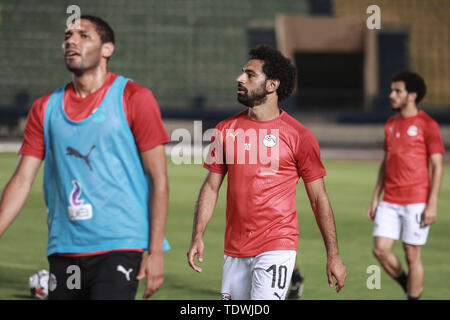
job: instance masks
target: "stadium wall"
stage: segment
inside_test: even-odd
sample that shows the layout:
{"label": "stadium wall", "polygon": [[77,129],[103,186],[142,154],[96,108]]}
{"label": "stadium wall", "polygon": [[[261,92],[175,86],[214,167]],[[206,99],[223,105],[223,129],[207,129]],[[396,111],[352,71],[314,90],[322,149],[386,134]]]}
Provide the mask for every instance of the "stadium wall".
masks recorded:
{"label": "stadium wall", "polygon": [[380,7],[381,15],[381,29],[392,27],[403,27],[409,30],[409,44],[410,68],[423,76],[428,88],[428,92],[422,104],[440,110],[450,110],[450,22],[449,18],[450,10],[450,1],[446,0],[371,0],[333,0],[334,13],[336,17],[345,18],[355,17],[366,11],[368,6],[375,4]]}

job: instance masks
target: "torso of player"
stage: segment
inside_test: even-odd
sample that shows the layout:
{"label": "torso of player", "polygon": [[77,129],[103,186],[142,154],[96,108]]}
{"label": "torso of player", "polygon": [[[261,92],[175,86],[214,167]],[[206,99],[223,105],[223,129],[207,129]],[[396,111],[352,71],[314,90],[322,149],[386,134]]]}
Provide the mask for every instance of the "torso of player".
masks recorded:
{"label": "torso of player", "polygon": [[64,107],[65,86],[57,90],[51,95],[47,105],[44,123],[45,155],[44,172],[44,194],[48,210],[48,219],[49,239],[47,249],[48,256],[55,253],[90,253],[127,248],[146,249],[149,241],[148,201],[149,189],[147,180],[131,130],[124,115],[122,101],[124,89],[129,80],[119,76],[110,87],[96,111],[85,120],[76,122],[68,118]]}
{"label": "torso of player", "polygon": [[399,115],[394,116],[388,120],[385,126],[385,144],[384,148],[386,153],[386,173],[384,189],[384,201],[401,204],[422,203],[427,202],[429,189],[429,175],[428,163],[430,153],[427,144],[427,136],[429,128],[429,122],[433,120],[422,111],[418,111],[420,112],[415,116],[404,118]]}
{"label": "torso of player", "polygon": [[[117,82],[119,76],[108,72],[107,79],[101,88],[85,98],[76,97],[72,83],[66,86],[60,103],[52,103],[52,110],[60,110],[61,121],[49,121],[56,119],[47,112],[51,98],[57,91],[40,98],[34,103],[27,121],[23,144],[19,153],[44,159],[46,166],[54,157],[46,158],[50,151],[55,152],[54,148],[45,150],[51,143],[75,137],[75,141],[69,141],[59,153],[60,160],[54,164],[59,166],[65,161],[71,161],[69,168],[62,168],[60,176],[75,170],[77,174],[84,170],[85,174],[69,179],[68,188],[58,199],[73,199],[69,196],[73,187],[77,185],[76,194],[88,203],[90,188],[85,185],[89,182],[79,182],[85,178],[100,175],[100,171],[111,173],[111,177],[105,174],[97,185],[101,190],[101,184],[112,180],[130,177],[134,182],[138,176],[131,169],[131,162],[123,158],[118,165],[108,170],[102,169],[118,158],[115,153],[111,158],[106,153],[122,150],[121,156],[135,155],[136,170],[143,170],[138,154],[170,140],[162,122],[158,105],[151,91],[132,81],[125,82],[123,89],[113,91],[113,84]],[[129,228],[131,234],[142,234],[147,238],[136,245],[129,241],[125,244],[91,247],[97,242],[91,241],[89,246],[77,248],[68,245],[56,247],[49,244],[49,254],[54,252],[67,254],[88,255],[115,249],[140,250],[148,246],[148,231],[137,232],[137,226]],[[148,194],[141,195],[142,190],[148,190],[148,185],[142,187],[131,187],[127,190],[137,190],[124,200],[119,200],[118,208],[129,203],[139,203],[133,197],[143,198],[142,213],[148,218],[147,202]],[[87,224],[100,216],[101,206],[92,204],[93,213],[92,218],[73,222]],[[49,240],[57,239],[50,231],[62,232],[63,228],[57,226],[49,229]],[[102,226],[98,230],[111,230],[114,234],[111,239],[118,240],[116,229]],[[58,187],[56,192],[45,192],[48,197],[61,193],[63,188]],[[110,192],[102,198],[117,201],[117,197],[112,197]],[[65,218],[68,205],[64,204],[61,216]],[[126,186],[122,181],[116,184],[119,191]],[[80,135],[74,134],[67,136],[71,129],[80,131]],[[113,203],[112,208],[105,211],[106,215],[116,211]],[[69,215],[76,218],[74,214],[83,210],[70,210]],[[49,222],[56,214],[49,209]],[[48,206],[53,206],[59,201],[47,201]],[[139,210],[129,208],[124,210],[135,213]],[[111,99],[107,99],[112,91],[116,92]],[[138,227],[143,226],[148,229],[148,224],[140,223]],[[75,164],[81,164],[80,168],[74,170]],[[113,126],[119,124],[120,128],[112,130]],[[46,127],[44,125],[47,115],[49,120]],[[49,127],[60,131],[50,132]],[[111,148],[101,148],[107,143]],[[106,158],[110,159],[107,163],[101,160]],[[143,181],[147,179],[142,171]],[[59,127],[66,123],[67,128]],[[45,172],[57,172],[52,169]],[[108,119],[104,118],[104,114],[108,115]],[[43,138],[46,130],[47,138]],[[103,220],[110,223],[111,219]],[[96,235],[93,231],[89,235]],[[92,217],[89,213],[86,217]],[[73,180],[79,183],[74,184]]]}
{"label": "torso of player", "polygon": [[296,208],[296,186],[301,175],[299,171],[299,159],[297,151],[301,146],[304,132],[311,132],[284,111],[276,119],[268,121],[258,121],[250,119],[246,111],[221,123],[217,128],[220,132],[223,146],[223,154],[216,150],[215,159],[223,159],[224,172],[228,173],[226,230],[225,235],[225,254],[236,257],[253,256],[270,250],[296,250],[298,239],[298,224]]}

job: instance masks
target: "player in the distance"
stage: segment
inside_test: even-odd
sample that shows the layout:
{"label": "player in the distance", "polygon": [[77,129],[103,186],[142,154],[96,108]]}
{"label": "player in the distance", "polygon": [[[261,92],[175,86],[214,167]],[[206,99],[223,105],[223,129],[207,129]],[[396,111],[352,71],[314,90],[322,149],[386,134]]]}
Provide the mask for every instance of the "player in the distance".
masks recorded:
{"label": "player in the distance", "polygon": [[268,46],[260,46],[250,51],[250,59],[237,79],[237,100],[249,108],[244,111],[219,123],[216,127],[209,155],[204,165],[208,172],[200,191],[195,211],[192,240],[188,253],[188,263],[197,272],[203,271],[195,262],[195,256],[202,263],[204,249],[203,236],[213,213],[223,179],[228,174],[225,245],[221,294],[223,299],[285,299],[295,262],[299,231],[296,207],[296,188],[299,178],[303,179],[307,193],[326,247],[327,257],[326,271],[329,287],[333,287],[333,276],[337,279],[336,292],[340,291],[344,285],[346,276],[345,267],[339,256],[334,217],[325,189],[323,178],[326,173],[320,158],[319,144],[313,133],[279,107],[279,102],[290,96],[294,88],[296,71],[292,63],[277,50]]}
{"label": "player in the distance", "polygon": [[[392,79],[390,96],[392,108],[399,112],[387,120],[385,127],[384,158],[381,164],[376,185],[371,203],[367,211],[368,218],[374,221],[374,240],[373,253],[388,274],[400,284],[409,300],[419,299],[423,290],[424,271],[421,259],[421,248],[426,242],[430,225],[436,222],[438,197],[443,174],[443,153],[445,152],[439,129],[438,123],[423,111],[418,109],[417,105],[422,99],[427,91],[424,81],[418,74],[409,71],[405,71],[394,75]],[[407,276],[399,260],[392,251],[393,242],[401,238],[409,271]],[[384,192],[383,201],[379,203],[379,197]],[[431,166],[431,177],[428,175]]]}
{"label": "player in the distance", "polygon": [[[114,33],[110,26],[100,18],[92,16],[81,16],[66,30],[63,44],[65,65],[72,74],[72,81],[65,86],[36,100],[30,111],[17,168],[3,192],[0,204],[0,237],[19,213],[27,198],[32,184],[44,158],[44,193],[48,211],[48,227],[49,237],[47,251],[50,269],[49,299],[135,299],[139,279],[147,277],[144,297],[148,297],[157,291],[163,283],[164,275],[163,249],[169,245],[164,238],[168,204],[168,184],[164,144],[170,140],[162,122],[158,105],[151,91],[135,82],[109,72],[107,67],[114,50]],[[68,267],[78,265],[81,287],[70,288],[65,284],[74,271]],[[151,177],[153,183],[151,189],[147,178],[146,171]],[[148,253],[143,257],[145,249]]]}

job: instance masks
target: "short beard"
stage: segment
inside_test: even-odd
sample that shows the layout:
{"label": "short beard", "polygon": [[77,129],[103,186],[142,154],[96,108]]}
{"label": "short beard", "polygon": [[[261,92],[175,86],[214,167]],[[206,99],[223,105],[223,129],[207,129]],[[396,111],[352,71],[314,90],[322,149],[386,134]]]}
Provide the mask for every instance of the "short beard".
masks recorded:
{"label": "short beard", "polygon": [[396,112],[399,113],[405,106],[406,108],[407,103],[404,103],[402,104],[398,107],[393,107],[391,104],[391,109]]}
{"label": "short beard", "polygon": [[262,104],[266,102],[267,100],[266,82],[264,82],[261,86],[261,87],[249,92],[244,93],[246,94],[240,95],[238,94],[237,98],[239,102],[246,106],[251,108]]}

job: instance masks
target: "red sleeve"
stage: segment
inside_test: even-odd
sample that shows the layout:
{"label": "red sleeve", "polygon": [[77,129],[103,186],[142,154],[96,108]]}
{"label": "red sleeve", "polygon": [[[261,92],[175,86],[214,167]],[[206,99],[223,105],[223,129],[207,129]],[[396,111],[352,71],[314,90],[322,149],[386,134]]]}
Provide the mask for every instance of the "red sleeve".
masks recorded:
{"label": "red sleeve", "polygon": [[439,153],[444,154],[445,150],[441,136],[439,126],[437,122],[435,121],[430,121],[428,125],[425,140],[427,146],[427,150],[429,155]]}
{"label": "red sleeve", "polygon": [[42,160],[45,158],[45,154],[44,127],[45,112],[47,105],[49,99],[51,95],[51,93],[36,100],[32,106],[29,112],[24,133],[24,139],[21,147],[18,154],[33,156]]}
{"label": "red sleeve", "polygon": [[135,82],[129,81],[126,86],[124,93],[124,110],[139,151],[142,152],[152,149],[157,146],[166,143],[170,141],[168,134],[161,117],[161,113],[157,102],[154,96],[150,90]]}
{"label": "red sleeve", "polygon": [[305,183],[314,181],[326,175],[326,171],[324,167],[320,158],[320,149],[319,144],[316,138],[312,132],[308,129],[301,134],[300,140],[298,144],[297,151],[297,169],[299,174],[302,178]]}
{"label": "red sleeve", "polygon": [[212,135],[211,140],[210,148],[207,156],[204,163],[203,167],[209,170],[209,171],[225,175],[227,172],[227,167],[225,161],[225,150],[223,142],[224,138],[223,132],[224,132],[223,126],[221,121],[216,127]]}

